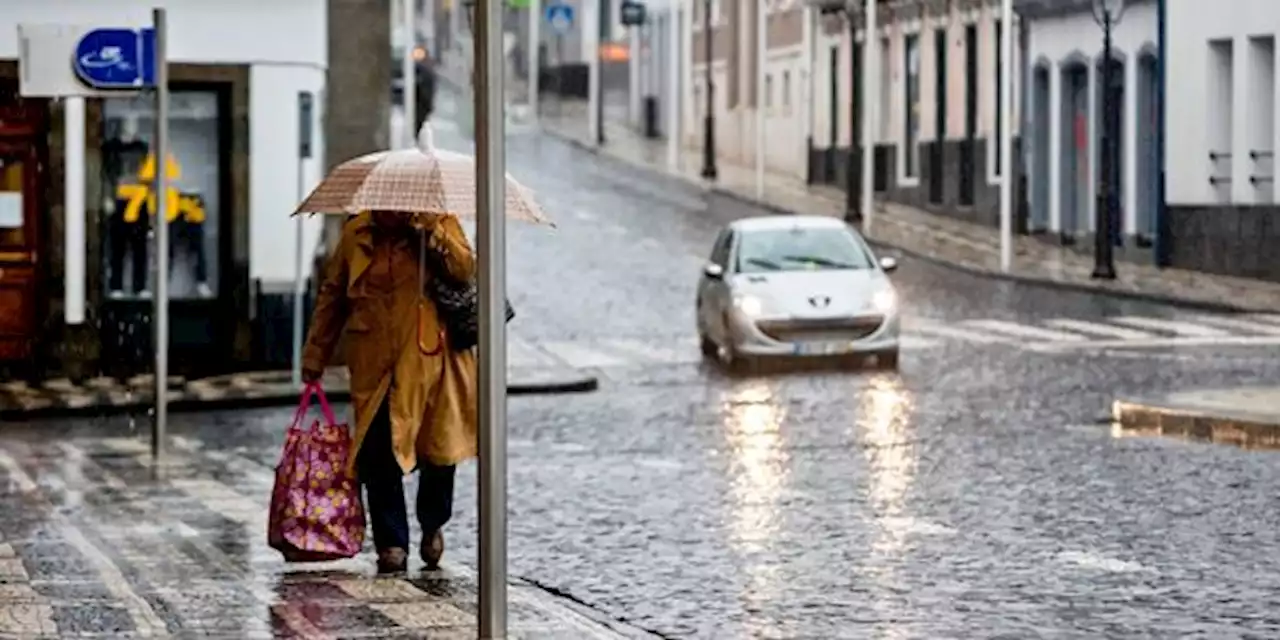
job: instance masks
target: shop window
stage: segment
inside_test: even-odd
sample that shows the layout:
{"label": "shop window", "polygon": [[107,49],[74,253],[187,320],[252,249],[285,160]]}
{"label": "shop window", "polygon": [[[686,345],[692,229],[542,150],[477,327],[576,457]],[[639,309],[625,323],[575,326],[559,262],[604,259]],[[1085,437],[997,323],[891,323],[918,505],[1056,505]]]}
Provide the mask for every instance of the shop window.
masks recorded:
{"label": "shop window", "polygon": [[[218,99],[215,92],[176,91],[171,94],[167,201],[170,245],[169,291],[172,298],[209,298],[219,289],[218,231],[222,213],[219,190],[221,182]],[[151,149],[154,133],[154,103],[149,96],[104,99],[102,163],[104,200],[102,206],[104,237],[103,255],[108,295],[113,298],[146,298],[152,294],[155,270],[154,241],[156,195],[152,185],[157,166]]]}

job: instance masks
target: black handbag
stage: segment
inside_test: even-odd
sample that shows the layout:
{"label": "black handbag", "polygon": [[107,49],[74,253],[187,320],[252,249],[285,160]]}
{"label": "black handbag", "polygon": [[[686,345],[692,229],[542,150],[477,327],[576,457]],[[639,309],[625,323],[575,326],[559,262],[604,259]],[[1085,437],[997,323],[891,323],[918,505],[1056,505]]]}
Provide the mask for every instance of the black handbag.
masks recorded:
{"label": "black handbag", "polygon": [[[456,351],[463,351],[477,346],[479,339],[479,317],[478,287],[474,281],[461,282],[450,277],[442,256],[426,247],[423,241],[423,257],[433,263],[433,278],[426,285],[426,293],[436,305],[437,313],[443,324],[450,349]],[[509,300],[505,300],[505,321],[510,322],[515,316],[515,311]],[[425,280],[425,274],[420,274],[421,279]]]}

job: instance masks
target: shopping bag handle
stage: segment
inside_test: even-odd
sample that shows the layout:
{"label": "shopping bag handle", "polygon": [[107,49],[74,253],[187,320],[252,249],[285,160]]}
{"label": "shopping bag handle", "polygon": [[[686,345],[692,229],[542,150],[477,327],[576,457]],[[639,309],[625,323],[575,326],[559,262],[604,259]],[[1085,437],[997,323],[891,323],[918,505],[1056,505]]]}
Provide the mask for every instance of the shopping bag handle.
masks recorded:
{"label": "shopping bag handle", "polygon": [[293,427],[297,428],[303,421],[310,407],[310,401],[313,394],[318,400],[322,414],[328,425],[337,425],[337,419],[323,391],[321,383],[317,382],[308,382],[304,386],[298,407],[293,422]]}

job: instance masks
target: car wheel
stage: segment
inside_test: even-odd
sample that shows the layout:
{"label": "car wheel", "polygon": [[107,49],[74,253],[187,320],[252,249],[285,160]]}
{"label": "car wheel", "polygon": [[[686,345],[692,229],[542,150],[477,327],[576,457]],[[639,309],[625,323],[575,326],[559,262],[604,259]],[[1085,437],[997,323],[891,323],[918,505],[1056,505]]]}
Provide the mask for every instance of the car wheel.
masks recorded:
{"label": "car wheel", "polygon": [[884,351],[876,354],[876,365],[878,369],[890,371],[897,371],[899,368],[899,351],[895,349],[890,351]]}

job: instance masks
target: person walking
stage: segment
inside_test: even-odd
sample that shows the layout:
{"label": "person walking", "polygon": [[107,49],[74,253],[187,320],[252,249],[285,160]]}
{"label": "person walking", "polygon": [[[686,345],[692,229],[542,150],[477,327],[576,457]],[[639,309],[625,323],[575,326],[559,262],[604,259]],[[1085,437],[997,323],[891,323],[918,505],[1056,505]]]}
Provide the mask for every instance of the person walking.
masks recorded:
{"label": "person walking", "polygon": [[452,516],[456,464],[476,456],[475,350],[452,351],[441,316],[425,285],[433,278],[448,278],[456,282],[470,282],[475,268],[473,252],[457,219],[449,215],[419,215],[388,211],[363,212],[346,221],[340,240],[324,269],[303,355],[302,372],[305,381],[319,381],[343,333],[355,420],[348,470],[365,486],[379,573],[406,571],[410,536],[403,486],[404,475],[420,471],[415,513],[423,533],[419,552],[428,569],[437,568],[444,551],[443,527]]}

